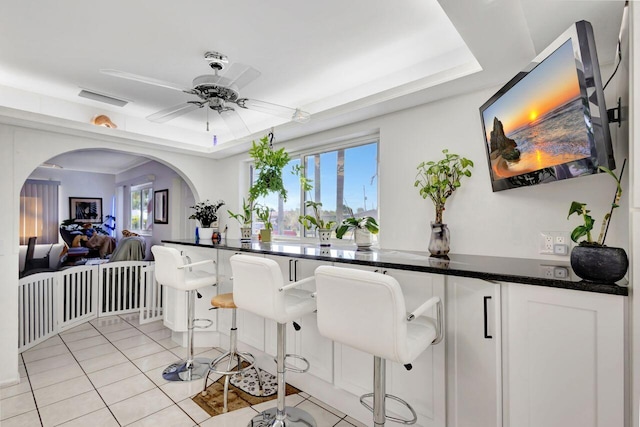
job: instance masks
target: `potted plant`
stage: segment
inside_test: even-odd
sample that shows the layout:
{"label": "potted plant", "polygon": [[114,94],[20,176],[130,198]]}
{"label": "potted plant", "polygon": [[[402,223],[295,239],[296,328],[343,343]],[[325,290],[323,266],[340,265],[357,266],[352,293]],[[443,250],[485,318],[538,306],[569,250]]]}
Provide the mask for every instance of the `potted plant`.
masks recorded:
{"label": "potted plant", "polygon": [[619,177],[606,167],[599,166],[600,170],[613,177],[616,182],[616,190],[610,210],[603,218],[598,239],[594,241],[591,232],[594,226],[595,222],[588,209],[586,203],[572,201],[567,219],[574,214],[582,218],[583,222],[572,231],[570,239],[579,245],[573,248],[570,259],[573,270],[578,276],[587,281],[611,283],[622,279],[628,270],[628,260],[626,252],[622,248],[608,247],[604,244],[613,211],[618,205],[623,191],[620,183],[626,162],[626,158]]}
{"label": "potted plant", "polygon": [[257,204],[254,208],[254,210],[258,219],[263,222],[264,228],[260,230],[260,240],[265,243],[271,242],[271,233],[273,226],[271,222],[271,210],[268,206],[264,205]]}
{"label": "potted plant", "polygon": [[254,163],[254,167],[257,177],[255,181],[251,186],[249,190],[249,198],[251,202],[255,201],[260,197],[266,196],[272,192],[278,193],[286,202],[287,195],[282,176],[283,169],[290,162],[290,157],[283,147],[278,150],[274,150],[270,142],[270,136],[265,136],[257,143],[253,141],[249,153]]}
{"label": "potted plant", "polygon": [[227,211],[230,217],[236,220],[240,223],[241,229],[241,240],[251,240],[251,233],[252,211],[252,207],[250,202],[243,198],[242,213],[234,213],[229,210]]}
{"label": "potted plant", "polygon": [[447,256],[449,249],[449,230],[442,220],[446,202],[461,185],[461,178],[471,176],[470,168],[474,166],[473,161],[455,154],[450,154],[446,148],[441,152],[446,156],[437,162],[429,161],[420,163],[417,167],[418,172],[413,186],[419,189],[419,194],[425,199],[430,199],[435,207],[435,221],[431,223],[432,230],[429,250],[433,256]]}
{"label": "potted plant", "polygon": [[344,219],[340,225],[336,230],[336,238],[342,239],[349,230],[353,230],[353,234],[356,245],[360,249],[371,247],[371,235],[379,233],[379,226],[376,220],[372,216],[355,217],[352,209],[347,207],[350,217]]}
{"label": "potted plant", "polygon": [[199,237],[205,239],[211,239],[214,231],[218,226],[218,217],[217,212],[219,208],[225,204],[224,200],[219,200],[212,204],[208,199],[203,202],[198,203],[193,206],[189,206],[196,211],[193,214],[189,216],[189,219],[196,219],[200,224]]}
{"label": "potted plant", "polygon": [[315,227],[318,231],[321,246],[330,246],[330,241],[331,229],[336,225],[335,221],[326,221],[322,219],[321,212],[322,202],[307,201],[304,207],[312,209],[313,214],[307,214],[299,216],[298,220],[305,229],[309,230]]}

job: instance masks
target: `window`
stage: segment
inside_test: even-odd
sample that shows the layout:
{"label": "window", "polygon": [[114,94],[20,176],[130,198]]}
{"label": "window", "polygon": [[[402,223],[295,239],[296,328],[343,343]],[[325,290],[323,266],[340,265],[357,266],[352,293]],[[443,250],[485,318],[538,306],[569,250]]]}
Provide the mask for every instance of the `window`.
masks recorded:
{"label": "window", "polygon": [[[356,216],[371,216],[378,220],[377,165],[377,142],[319,153],[305,156],[305,169],[306,177],[312,181],[313,189],[305,195],[305,201],[309,200],[322,203],[322,219],[326,221],[335,221],[337,225],[352,212]],[[315,230],[307,230],[305,236],[314,236]]]}
{"label": "window", "polygon": [[26,245],[30,237],[36,236],[38,244],[49,244],[58,243],[59,239],[58,192],[60,183],[56,181],[49,181],[27,180],[23,186],[20,195],[20,225],[19,236],[21,245]]}
{"label": "window", "polygon": [[130,230],[142,234],[150,234],[152,230],[153,218],[152,212],[153,208],[152,202],[153,198],[153,191],[152,184],[148,183],[132,187],[130,197],[131,204],[130,205]]}
{"label": "window", "polygon": [[[305,201],[310,200],[322,203],[322,216],[324,220],[333,220],[338,224],[352,211],[355,216],[371,216],[378,219],[378,184],[377,177],[378,155],[378,141],[357,145],[323,151],[302,153],[291,160],[283,172],[283,178],[288,194],[286,202],[273,193],[255,202],[268,206],[271,210],[272,235],[284,237],[311,237],[315,235],[315,230],[303,230],[297,219],[303,210]],[[295,166],[303,164],[306,177],[312,181],[313,189],[303,195],[298,177],[291,173]],[[253,227],[254,233],[263,228],[264,224],[254,218]],[[251,180],[255,179],[252,173]]]}

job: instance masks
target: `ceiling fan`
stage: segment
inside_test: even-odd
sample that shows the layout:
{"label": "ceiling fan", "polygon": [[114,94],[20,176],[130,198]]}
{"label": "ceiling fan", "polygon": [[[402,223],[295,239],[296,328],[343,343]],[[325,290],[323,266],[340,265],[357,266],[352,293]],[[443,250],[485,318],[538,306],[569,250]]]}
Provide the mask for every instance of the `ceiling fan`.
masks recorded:
{"label": "ceiling fan", "polygon": [[293,108],[262,101],[240,97],[239,90],[260,76],[260,72],[254,68],[247,65],[236,63],[229,64],[228,58],[220,52],[205,52],[204,58],[213,70],[214,74],[202,75],[193,79],[193,88],[184,88],[177,84],[114,69],[100,69],[101,73],[117,77],[175,90],[196,96],[200,99],[185,102],[162,110],[148,116],[148,120],[159,123],[163,123],[200,108],[207,107],[219,114],[234,135],[239,136],[243,130],[245,135],[251,133],[245,123],[237,112],[236,107],[243,109],[253,110],[299,122],[307,122],[310,118],[310,114],[297,108]]}

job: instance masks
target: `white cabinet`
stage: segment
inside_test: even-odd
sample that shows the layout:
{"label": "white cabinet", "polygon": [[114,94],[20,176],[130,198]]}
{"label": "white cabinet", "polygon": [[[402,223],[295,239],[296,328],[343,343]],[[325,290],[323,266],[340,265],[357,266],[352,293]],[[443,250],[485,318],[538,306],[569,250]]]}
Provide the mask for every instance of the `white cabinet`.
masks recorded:
{"label": "white cabinet", "polygon": [[505,426],[514,427],[581,427],[586,426],[609,427],[623,426],[625,415],[625,319],[627,308],[626,298],[622,296],[513,284],[509,284],[503,294],[506,309],[504,323]]}
{"label": "white cabinet", "polygon": [[501,285],[471,278],[447,276],[446,284],[447,387],[447,425],[453,427],[498,427],[502,425],[501,310]]}

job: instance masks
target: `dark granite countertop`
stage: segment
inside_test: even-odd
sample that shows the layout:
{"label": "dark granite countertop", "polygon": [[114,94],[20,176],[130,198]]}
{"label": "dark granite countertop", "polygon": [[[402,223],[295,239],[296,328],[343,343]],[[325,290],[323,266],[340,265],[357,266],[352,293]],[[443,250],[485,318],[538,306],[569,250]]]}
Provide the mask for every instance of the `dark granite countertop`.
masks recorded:
{"label": "dark granite countertop", "polygon": [[[306,243],[280,241],[267,243],[232,240],[220,243],[210,241],[190,239],[161,240],[165,243],[214,248],[225,250],[270,254],[297,258],[362,265],[482,279],[488,281],[508,282],[628,296],[628,283],[624,281],[613,284],[585,282],[574,274],[569,263],[560,261],[471,255],[449,254],[449,260],[430,257],[427,252],[382,249],[356,250],[352,245],[323,247]],[[555,274],[555,277],[547,277],[548,274]],[[557,277],[564,274],[567,277]]]}

